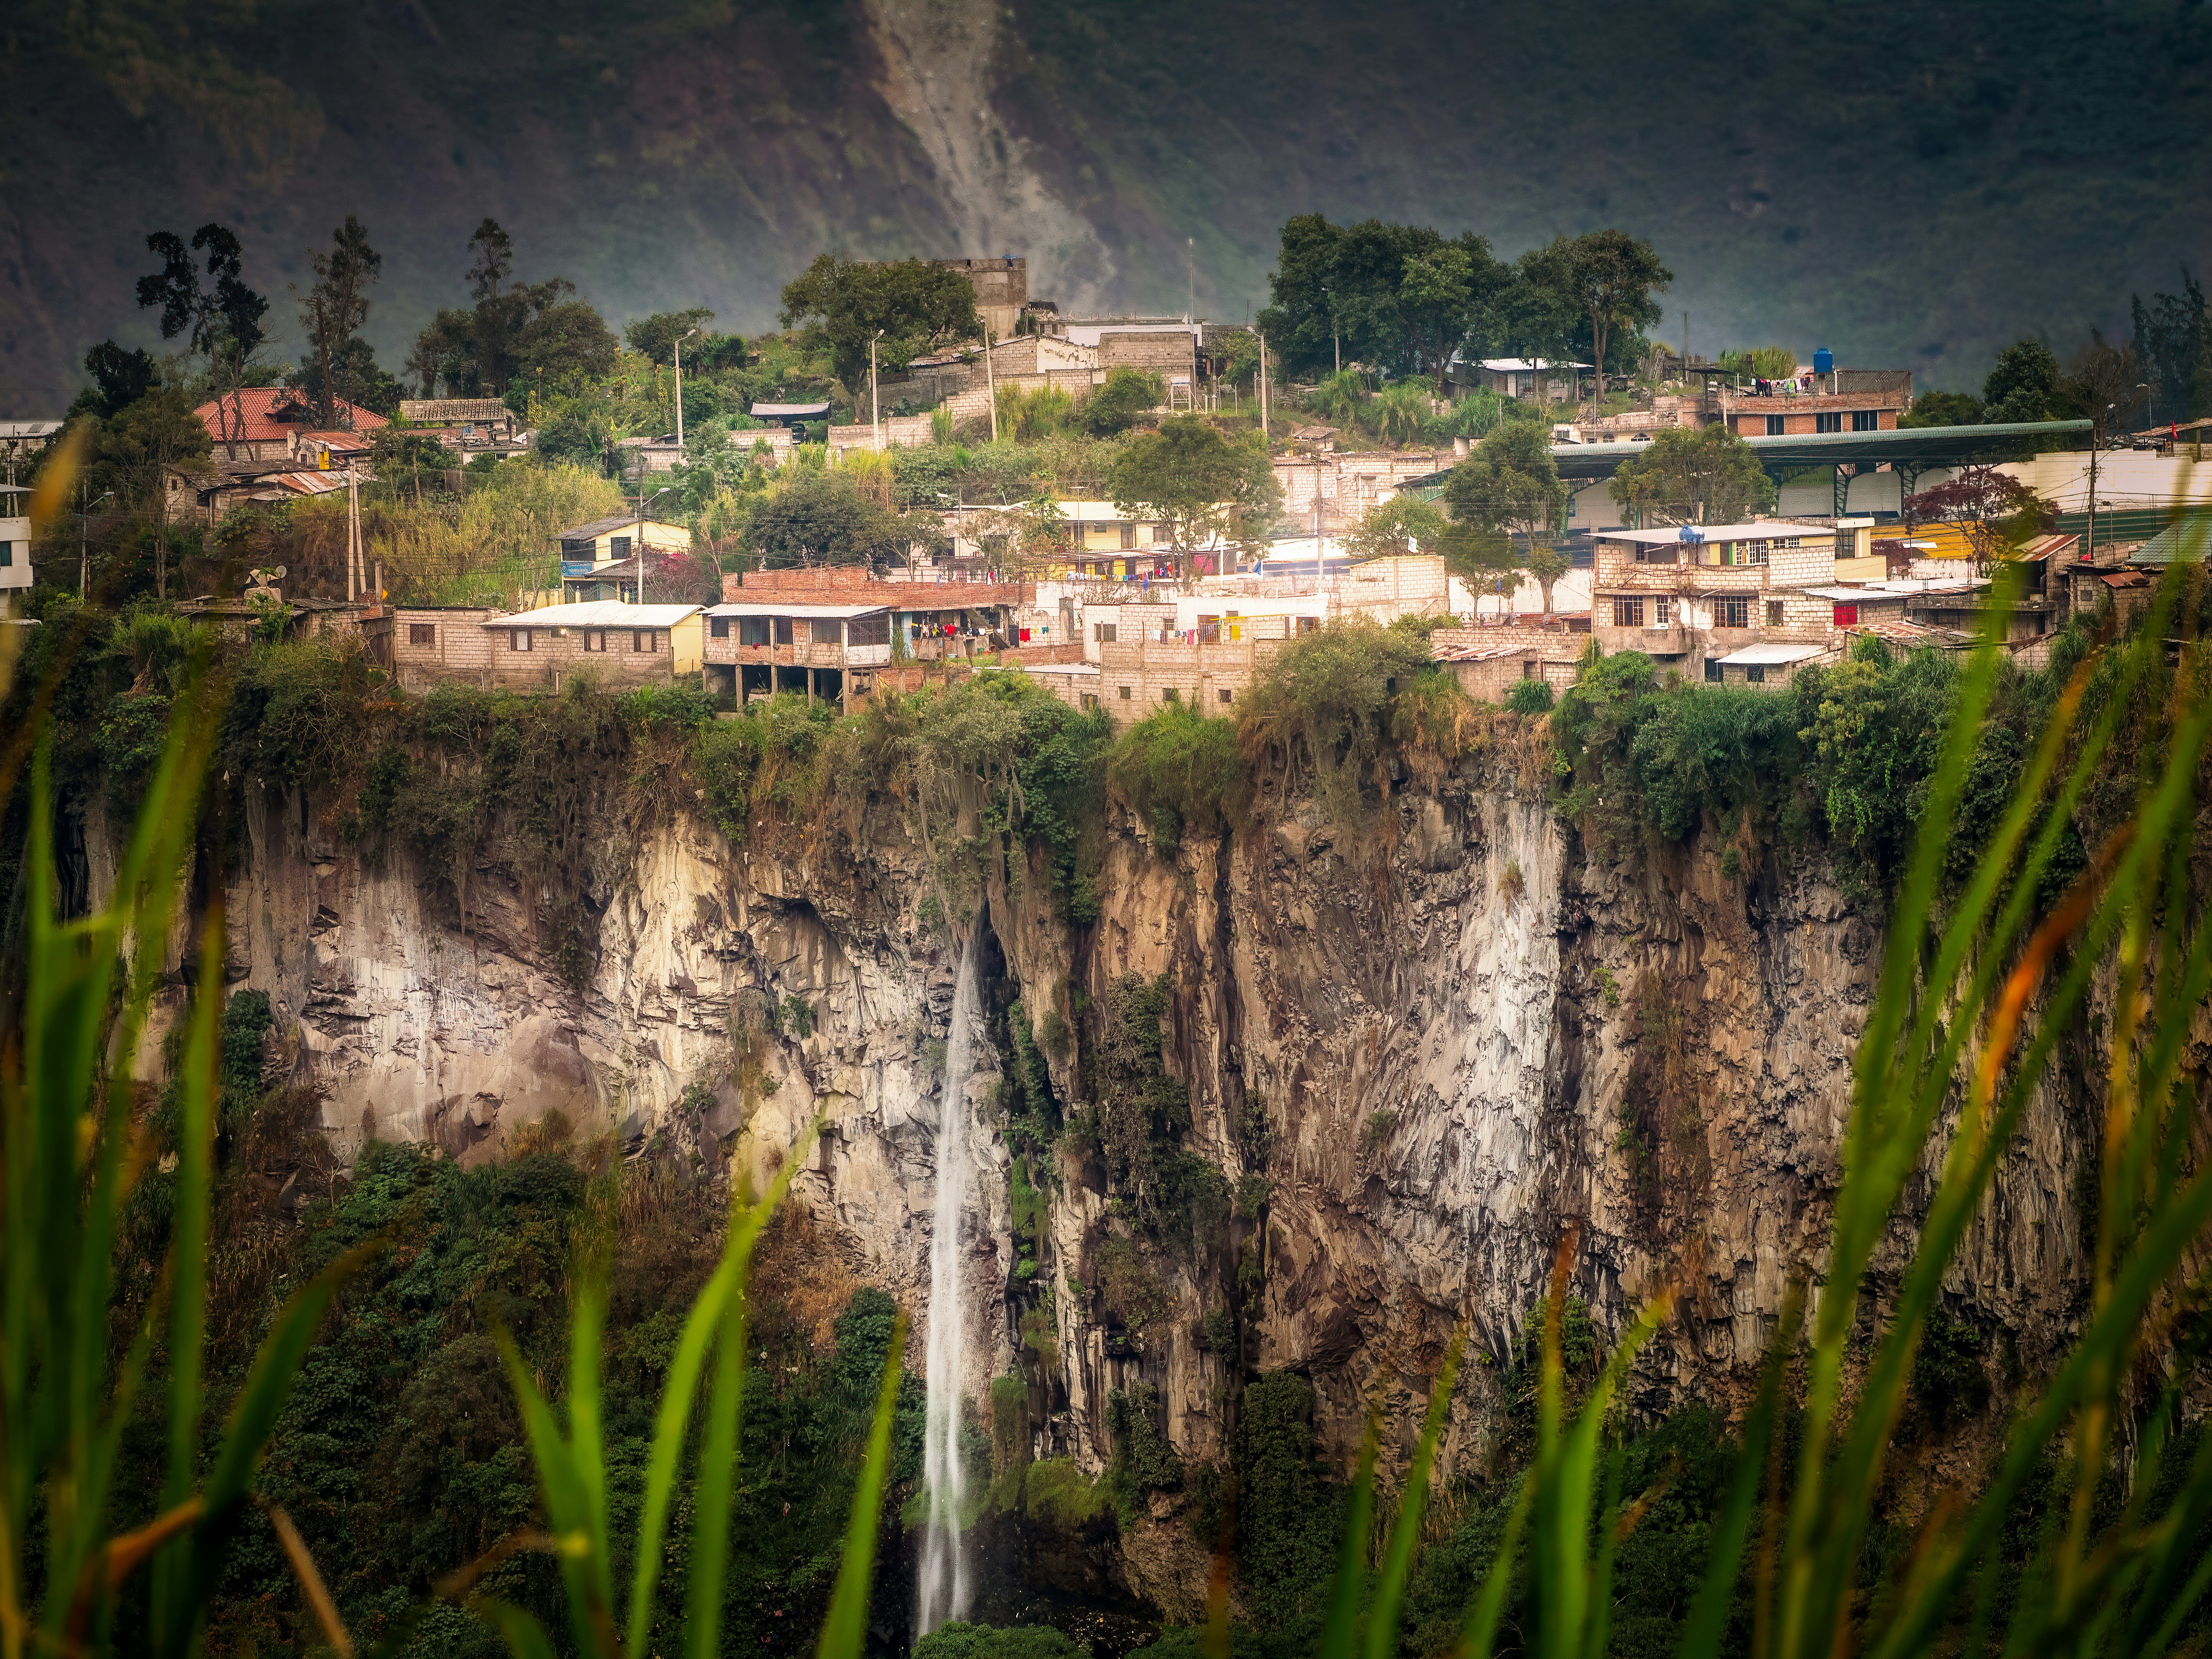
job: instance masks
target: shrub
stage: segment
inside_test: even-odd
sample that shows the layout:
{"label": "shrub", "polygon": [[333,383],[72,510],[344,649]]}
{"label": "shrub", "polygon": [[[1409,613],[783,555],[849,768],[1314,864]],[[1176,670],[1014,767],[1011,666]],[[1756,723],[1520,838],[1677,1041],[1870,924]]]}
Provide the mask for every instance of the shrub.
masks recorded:
{"label": "shrub", "polygon": [[1523,678],[1510,687],[1505,700],[1506,706],[1512,712],[1527,717],[1546,714],[1554,708],[1554,693],[1549,681],[1540,678]]}
{"label": "shrub", "polygon": [[1186,823],[1209,832],[1227,822],[1242,799],[1245,780],[1234,721],[1208,717],[1189,704],[1164,703],[1115,739],[1106,758],[1109,785],[1134,811],[1152,819],[1156,838],[1171,849]]}
{"label": "shrub", "polygon": [[1049,1626],[1029,1625],[1000,1629],[953,1620],[922,1638],[914,1645],[914,1659],[1090,1659],[1091,1649]]}
{"label": "shrub", "polygon": [[1114,1449],[1108,1480],[1121,1494],[1131,1498],[1150,1491],[1180,1486],[1183,1475],[1182,1467],[1159,1421],[1160,1404],[1156,1385],[1140,1381],[1109,1394],[1107,1417]]}
{"label": "shrub", "polygon": [[1391,703],[1399,690],[1437,672],[1422,642],[1403,633],[1381,628],[1363,617],[1333,622],[1286,645],[1256,677],[1238,720],[1238,738],[1251,776],[1294,779],[1301,771],[1310,771],[1325,808],[1339,823],[1354,823],[1363,813],[1363,790],[1374,781],[1388,732]]}

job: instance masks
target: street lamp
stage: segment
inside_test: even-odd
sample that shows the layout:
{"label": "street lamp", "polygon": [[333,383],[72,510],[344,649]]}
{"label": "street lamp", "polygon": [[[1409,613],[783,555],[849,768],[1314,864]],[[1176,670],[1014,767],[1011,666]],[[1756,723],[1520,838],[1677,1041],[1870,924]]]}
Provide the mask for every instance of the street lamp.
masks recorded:
{"label": "street lamp", "polygon": [[676,407],[677,419],[677,435],[679,449],[683,447],[684,441],[684,427],[682,398],[680,352],[682,339],[700,334],[701,329],[696,325],[684,333],[677,337],[673,343]]}
{"label": "street lamp", "polygon": [[870,360],[872,441],[874,449],[880,453],[883,447],[878,388],[877,343],[887,331],[880,327],[869,342]]}
{"label": "street lamp", "polygon": [[662,494],[670,493],[671,485],[656,491],[649,497],[641,494],[637,514],[637,535],[633,546],[632,556],[636,567],[635,604],[641,605],[645,603],[644,585],[647,565],[645,558],[646,544],[642,533],[647,507]]}
{"label": "street lamp", "polygon": [[104,492],[102,496],[88,503],[84,499],[84,492],[88,486],[81,483],[81,514],[80,601],[85,600],[88,587],[88,542],[87,528],[89,506],[112,497],[113,490]]}

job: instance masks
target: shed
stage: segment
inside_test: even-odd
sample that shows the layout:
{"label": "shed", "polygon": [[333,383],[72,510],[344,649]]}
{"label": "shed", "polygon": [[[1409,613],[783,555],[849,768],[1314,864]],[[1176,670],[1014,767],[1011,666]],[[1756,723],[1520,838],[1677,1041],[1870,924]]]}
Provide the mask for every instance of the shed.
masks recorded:
{"label": "shed", "polygon": [[1721,657],[1706,659],[1706,678],[1709,682],[1778,685],[1785,684],[1807,664],[1819,659],[1832,659],[1836,653],[1832,647],[1811,644],[1765,643],[1753,645]]}

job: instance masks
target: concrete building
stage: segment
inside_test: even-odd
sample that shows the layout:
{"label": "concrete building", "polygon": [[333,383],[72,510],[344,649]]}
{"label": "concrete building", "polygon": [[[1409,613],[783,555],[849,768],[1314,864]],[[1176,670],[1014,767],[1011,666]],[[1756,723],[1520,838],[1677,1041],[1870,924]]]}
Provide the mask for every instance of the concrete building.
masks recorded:
{"label": "concrete building", "polygon": [[24,589],[33,585],[31,555],[31,522],[21,512],[29,486],[0,485],[0,591]]}
{"label": "concrete building", "polygon": [[731,696],[743,707],[753,697],[785,690],[802,691],[811,702],[818,697],[843,703],[848,693],[865,694],[872,688],[864,671],[887,667],[892,660],[892,614],[886,606],[865,603],[819,604],[763,594],[708,608],[703,669],[708,687]]}
{"label": "concrete building", "polygon": [[486,683],[518,690],[555,689],[581,672],[607,684],[624,687],[665,682],[701,672],[704,630],[701,607],[696,605],[634,605],[605,600],[558,605],[486,619],[477,626],[494,638],[483,672]]}
{"label": "concrete building", "polygon": [[563,598],[572,602],[616,601],[636,597],[639,575],[635,556],[642,551],[688,554],[692,545],[690,530],[632,514],[614,515],[563,529],[557,533]]}
{"label": "concrete building", "polygon": [[1636,650],[1688,677],[1722,680],[1719,659],[1754,645],[1786,644],[1827,647],[1833,630],[1832,604],[1812,590],[1835,586],[1835,532],[1829,527],[1771,519],[1735,525],[1603,531],[1595,536],[1592,589],[1593,634],[1605,653]]}

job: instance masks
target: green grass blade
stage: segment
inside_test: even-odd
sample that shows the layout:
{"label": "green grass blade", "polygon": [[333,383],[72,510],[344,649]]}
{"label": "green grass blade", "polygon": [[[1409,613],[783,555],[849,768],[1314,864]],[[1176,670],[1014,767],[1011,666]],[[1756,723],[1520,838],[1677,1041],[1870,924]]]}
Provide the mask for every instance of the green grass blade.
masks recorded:
{"label": "green grass blade", "polygon": [[1712,1535],[1712,1543],[1705,1576],[1685,1625],[1677,1652],[1680,1659],[1711,1659],[1717,1656],[1747,1544],[1778,1412],[1784,1371],[1803,1322],[1804,1286],[1794,1281],[1787,1293],[1753,1407],[1744,1419],[1739,1455]]}
{"label": "green grass blade", "polygon": [[606,1300],[605,1255],[596,1253],[578,1275],[570,1340],[568,1453],[583,1506],[583,1522],[591,1543],[589,1566],[598,1580],[595,1589],[598,1604],[611,1609],[616,1605],[612,1574],[613,1540],[609,1519],[601,1401],[600,1368]]}
{"label": "green grass blade", "polygon": [[[212,908],[204,930],[201,968],[180,1082],[176,1195],[169,1267],[168,1463],[160,1507],[165,1511],[186,1500],[196,1483],[202,1410],[202,1361],[213,1136],[213,1111],[223,947],[221,908]],[[171,1606],[190,1557],[190,1540],[181,1539],[161,1552],[154,1564],[150,1612],[155,1629],[175,1628]]]}
{"label": "green grass blade", "polygon": [[662,1544],[701,1370],[728,1307],[740,1294],[753,1243],[805,1160],[819,1126],[811,1127],[787,1155],[768,1194],[750,1207],[740,1208],[733,1194],[730,1236],[722,1259],[687,1319],[664,1389],[646,1480],[631,1590],[628,1645],[632,1654],[643,1651],[660,1564]]}
{"label": "green grass blade", "polygon": [[556,1659],[556,1650],[544,1628],[533,1615],[505,1601],[486,1597],[473,1602],[471,1609],[500,1633],[514,1659]]}
{"label": "green grass blade", "polygon": [[571,1448],[561,1432],[551,1407],[537,1388],[528,1367],[507,1333],[495,1334],[537,1468],[580,1654],[591,1654],[611,1645],[602,1639],[610,1625],[611,1611],[601,1590],[608,1575],[593,1537],[591,1504]]}
{"label": "green grass blade", "polygon": [[890,1456],[890,1437],[902,1381],[908,1322],[902,1310],[896,1317],[885,1363],[860,1480],[849,1519],[842,1560],[817,1649],[817,1659],[860,1659],[866,1632],[866,1619],[882,1503]]}
{"label": "green grass blade", "polygon": [[1602,1659],[1608,1643],[1613,1571],[1622,1515],[1620,1495],[1624,1455],[1617,1444],[1607,1458],[1604,1498],[1600,1512],[1597,1559],[1592,1573],[1591,1612],[1584,1650],[1585,1659]]}
{"label": "green grass blade", "polygon": [[1372,1519],[1375,1473],[1379,1437],[1379,1419],[1371,1409],[1368,1414],[1356,1475],[1348,1499],[1344,1534],[1319,1650],[1319,1659],[1350,1659],[1359,1608],[1364,1590],[1368,1535]]}
{"label": "green grass blade", "polygon": [[714,1659],[718,1652],[736,1468],[741,1438],[747,1324],[742,1291],[726,1315],[715,1355],[715,1371],[709,1395],[708,1425],[696,1491],[694,1530],[689,1560],[689,1650],[694,1659]]}
{"label": "green grass blade", "polygon": [[1520,1484],[1497,1552],[1480,1591],[1470,1608],[1454,1659],[1490,1659],[1511,1582],[1520,1540],[1528,1518],[1534,1493],[1534,1477],[1525,1477]]}
{"label": "green grass blade", "polygon": [[1369,1615],[1367,1649],[1369,1659],[1393,1659],[1398,1650],[1399,1626],[1404,1592],[1419,1534],[1434,1455],[1455,1386],[1466,1336],[1464,1324],[1450,1338],[1442,1366],[1433,1386],[1423,1431],[1409,1473]]}

